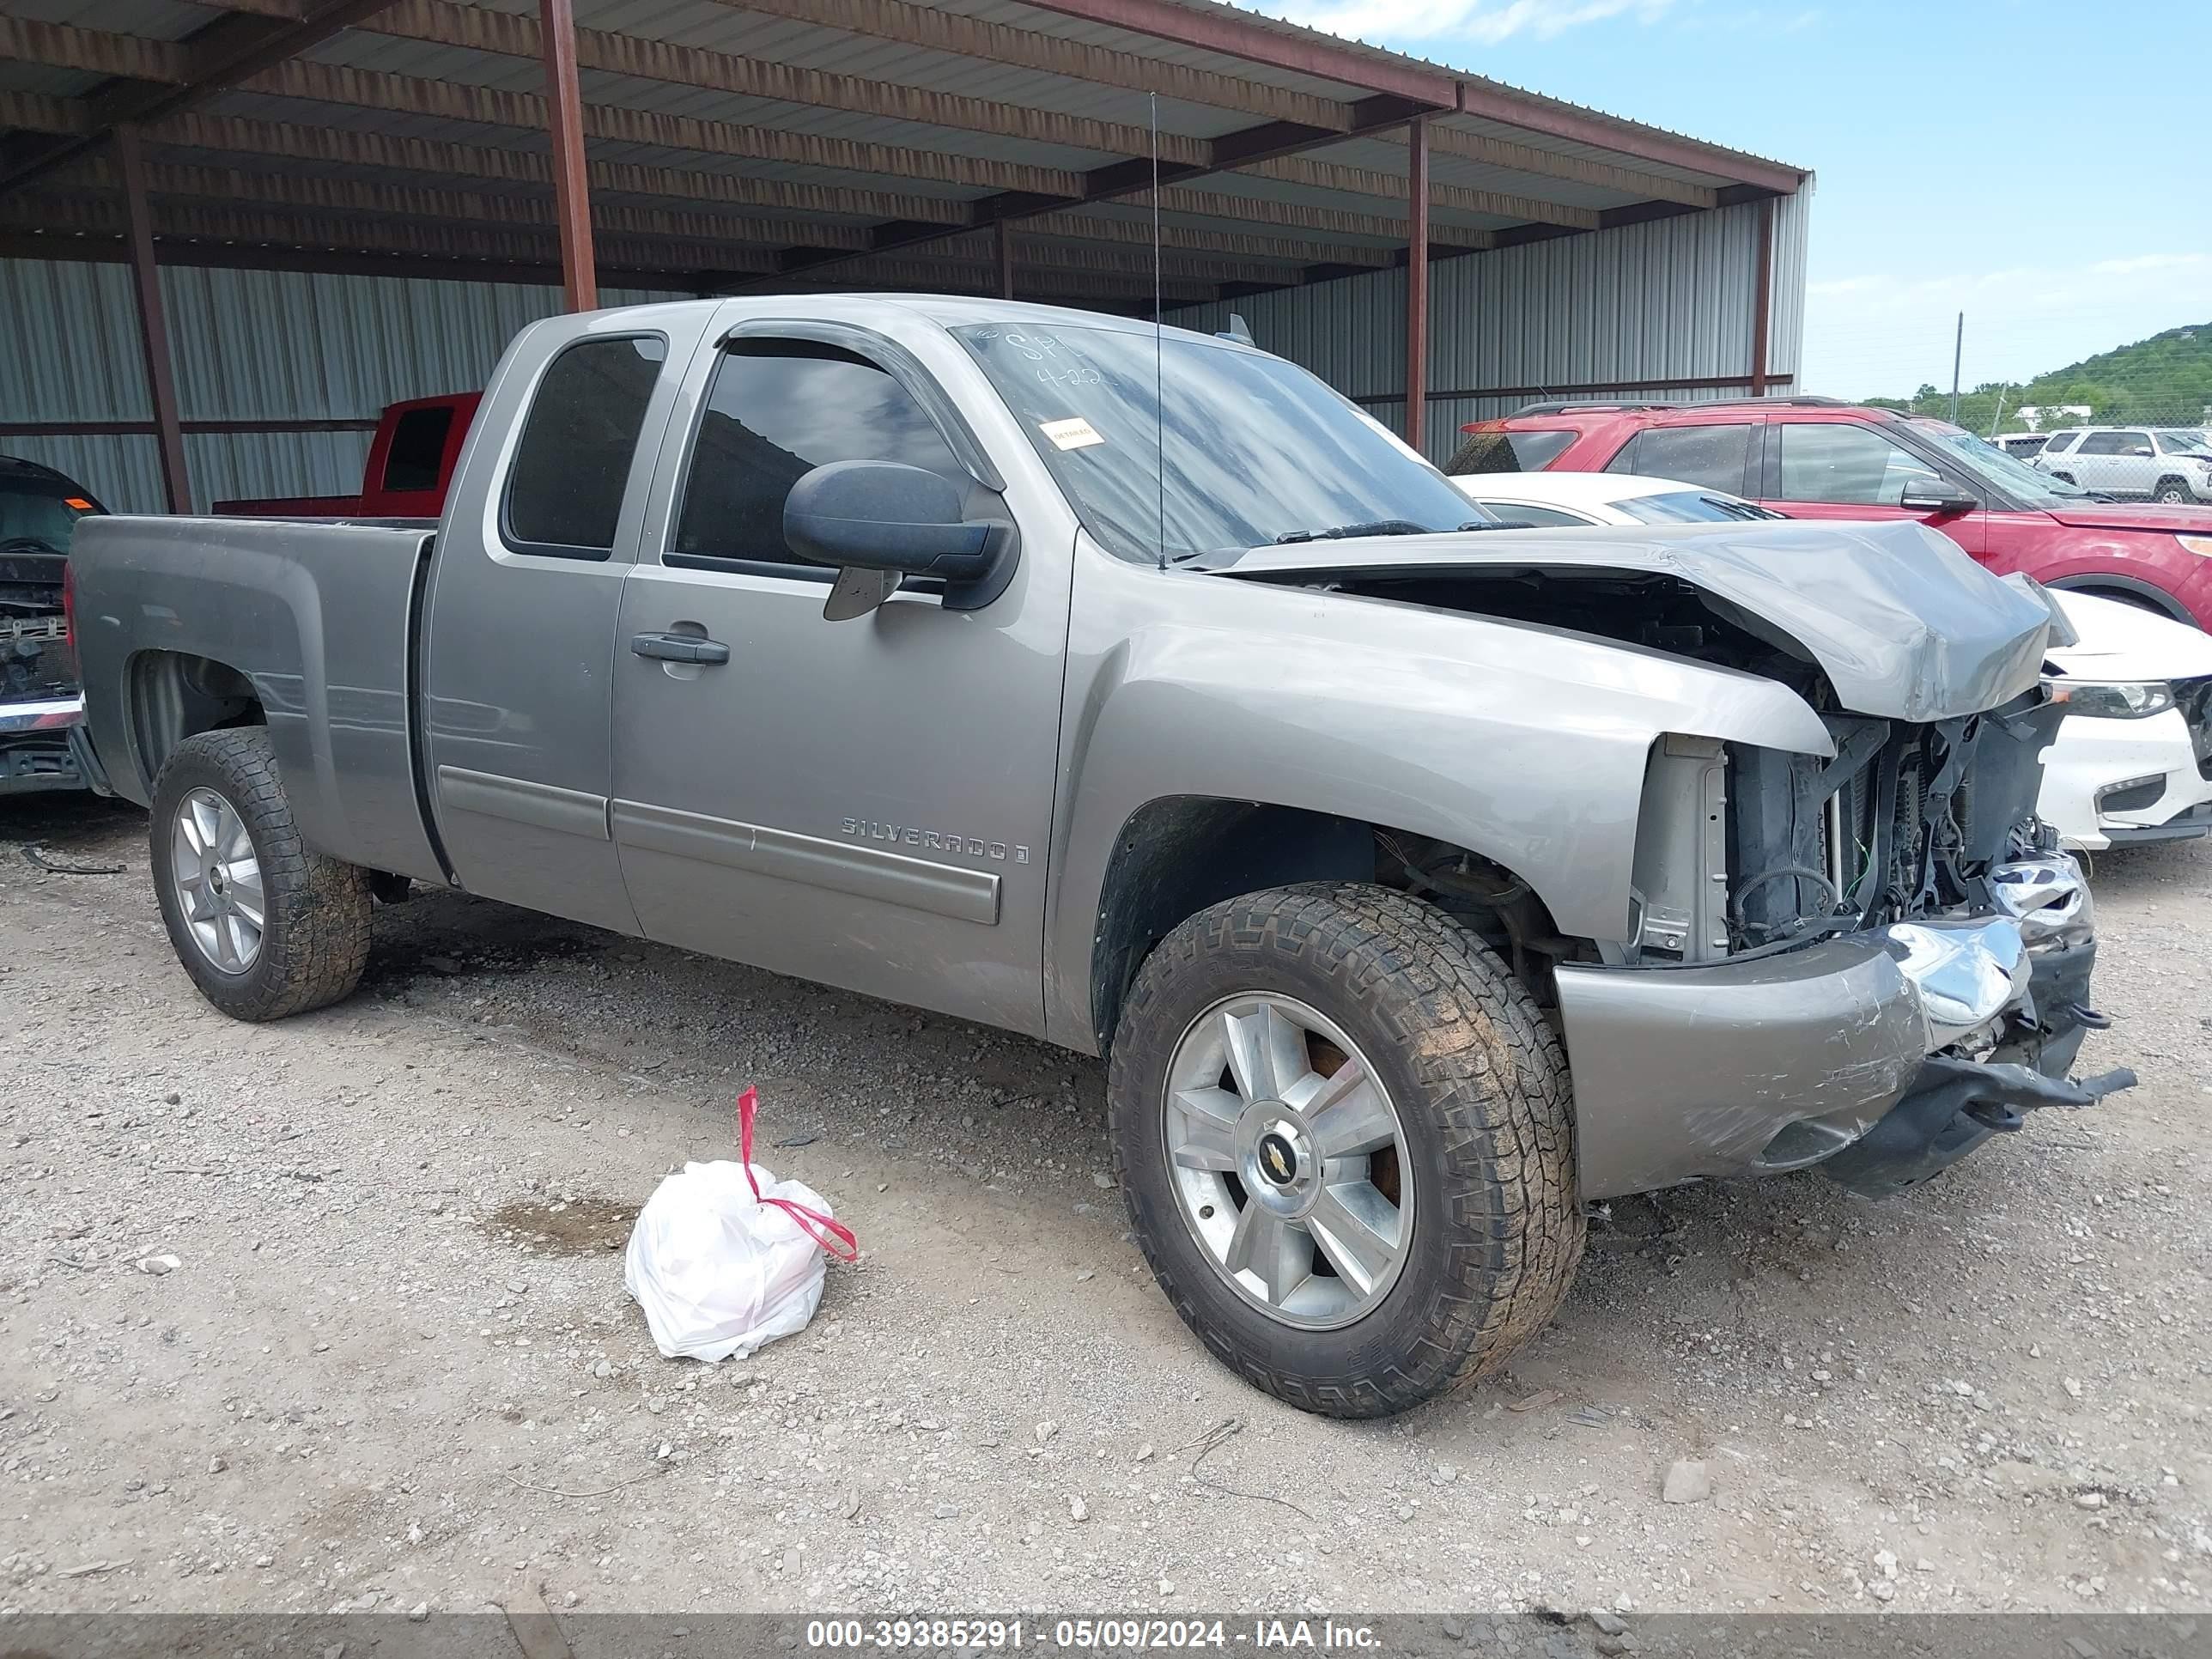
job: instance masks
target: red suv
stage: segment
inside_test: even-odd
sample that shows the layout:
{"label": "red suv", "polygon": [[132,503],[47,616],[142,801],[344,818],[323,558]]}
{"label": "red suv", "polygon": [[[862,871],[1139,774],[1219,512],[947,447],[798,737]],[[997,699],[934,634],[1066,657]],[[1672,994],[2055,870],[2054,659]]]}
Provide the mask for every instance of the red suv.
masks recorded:
{"label": "red suv", "polygon": [[1505,418],[1468,424],[1465,441],[1446,470],[1455,474],[1512,471],[1605,471],[1674,479],[1747,497],[1794,518],[1919,519],[1999,574],[2020,570],[2050,586],[2091,592],[2146,606],[2212,630],[2212,507],[2116,504],[2039,471],[1949,422],[1817,398],[1799,397],[1682,404],[1645,403],[1535,403]]}

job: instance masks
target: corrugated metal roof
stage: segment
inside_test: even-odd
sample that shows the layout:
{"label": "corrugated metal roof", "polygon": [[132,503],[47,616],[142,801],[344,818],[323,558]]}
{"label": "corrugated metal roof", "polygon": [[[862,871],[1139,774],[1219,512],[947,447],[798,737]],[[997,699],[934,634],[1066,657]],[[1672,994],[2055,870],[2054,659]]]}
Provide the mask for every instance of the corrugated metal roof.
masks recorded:
{"label": "corrugated metal roof", "polygon": [[[1285,287],[1231,301],[1340,384],[1372,398],[1402,389],[1404,274],[1395,268],[1304,288],[1307,270],[1404,246],[1404,129],[1331,138],[1360,111],[1375,125],[1430,107],[1435,240],[1486,230],[1511,245],[1436,266],[1433,386],[1722,377],[1741,372],[1750,314],[1750,209],[1705,211],[1732,188],[1790,191],[1801,181],[1778,164],[1206,0],[1167,0],[1162,33],[1082,15],[1079,0],[578,0],[588,146],[611,277],[667,283],[835,283],[844,267],[816,261],[863,254],[900,279],[973,289],[992,281],[988,239],[969,227],[1012,214],[1017,283],[1071,296],[1091,281],[1103,304],[1139,305],[1149,270],[1144,131],[1157,106],[1171,180],[1162,261],[1176,292],[1212,293],[1279,278]],[[404,0],[378,20],[318,43],[255,83],[195,100],[188,122],[149,128],[156,232],[190,259],[322,269],[166,270],[186,420],[367,416],[388,398],[477,383],[513,328],[556,302],[538,278],[552,251],[535,0]],[[25,318],[92,340],[64,349],[26,331],[0,369],[0,405],[51,420],[143,419],[126,289],[113,265],[0,264],[9,328]],[[0,37],[0,90],[52,125],[37,99],[82,100],[124,52],[113,35],[177,42],[207,24],[210,8],[171,0],[0,0],[0,18],[68,27]],[[235,489],[344,487],[320,476],[352,455],[352,434],[286,445],[197,436],[194,452]],[[112,170],[46,179],[48,220],[0,198],[0,232],[16,252],[42,224],[95,246],[121,217]],[[1793,360],[1801,325],[1805,196],[1778,205],[1770,357]],[[505,276],[503,286],[340,275],[411,257]],[[138,477],[138,439],[99,439],[115,465]]]}
{"label": "corrugated metal roof", "polygon": [[[1380,88],[1409,94],[1389,111],[1441,106],[1431,163],[1439,230],[1506,230],[1526,222],[1589,229],[1597,214],[1657,198],[1674,208],[1708,206],[1734,153],[1516,92],[1500,102],[1498,84],[1206,0],[1165,0],[1158,33],[1054,4],[1015,0],[580,0],[581,84],[592,161],[659,171],[661,189],[633,174],[622,191],[635,257],[640,215],[690,213],[715,174],[756,182],[753,204],[793,216],[884,222],[897,250],[934,258],[902,220],[944,224],[943,210],[838,215],[830,196],[866,191],[882,203],[1019,203],[1028,239],[1053,237],[1050,204],[1139,187],[1153,100],[1138,88],[1156,81],[1180,94],[1159,101],[1158,125],[1171,173],[1218,141],[1254,132],[1280,153],[1289,107],[1342,123]],[[319,43],[242,88],[201,99],[191,149],[155,125],[155,159],[325,179],[337,194],[277,191],[246,235],[212,234],[206,196],[156,206],[157,232],[264,246],[285,214],[339,213],[346,179],[461,193],[493,186],[542,202],[542,161],[501,162],[487,182],[472,154],[544,154],[533,0],[412,0]],[[1389,137],[1305,140],[1299,167],[1208,172],[1182,180],[1176,223],[1228,237],[1264,231],[1320,245],[1404,222],[1405,146]],[[0,15],[92,28],[3,43],[39,60],[0,65],[0,89],[78,98],[98,82],[85,67],[103,35],[180,40],[205,13],[179,0],[111,0],[88,24],[74,0],[0,0]],[[1178,279],[1205,280],[1205,249],[1186,246],[1166,257]],[[1607,148],[1611,133],[1667,137],[1658,158]],[[332,227],[301,220],[301,247],[331,247]],[[732,271],[756,270],[776,249],[754,246],[731,256]],[[391,199],[355,196],[363,216],[399,216]],[[1481,89],[1488,116],[1452,112],[1467,89]],[[328,135],[362,134],[358,160]],[[224,118],[264,124],[261,131],[222,130]],[[436,197],[416,197],[416,218],[438,210]],[[449,245],[476,228],[449,217]],[[404,155],[374,141],[417,141]]]}

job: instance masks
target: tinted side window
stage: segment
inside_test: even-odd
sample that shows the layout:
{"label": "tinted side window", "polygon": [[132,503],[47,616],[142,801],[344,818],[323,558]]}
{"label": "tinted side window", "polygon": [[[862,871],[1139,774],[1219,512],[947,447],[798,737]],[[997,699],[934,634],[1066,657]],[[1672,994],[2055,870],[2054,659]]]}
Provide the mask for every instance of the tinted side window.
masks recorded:
{"label": "tinted side window", "polygon": [[665,355],[665,342],[655,336],[588,340],[567,348],[545,371],[524,424],[507,488],[506,531],[508,542],[534,552],[604,560],[612,549],[625,487],[650,396]]}
{"label": "tinted side window", "polygon": [[1579,435],[1574,429],[1544,429],[1523,431],[1486,430],[1469,434],[1444,471],[1454,476],[1488,473],[1541,471],[1566,449]]}
{"label": "tinted side window", "polygon": [[[1743,492],[1753,426],[1740,423],[1656,427],[1643,430],[1631,448],[1606,469],[1609,471],[1632,471],[1733,493]],[[1632,467],[1621,465],[1632,453]]]}
{"label": "tinted side window", "polygon": [[1866,427],[1821,422],[1780,425],[1780,498],[1784,500],[1850,505],[1896,505],[1909,482],[1936,477],[1933,468]]}
{"label": "tinted side window", "polygon": [[2089,434],[2081,441],[2078,453],[2086,455],[2113,455],[2124,453],[2127,447],[2125,434],[2107,431]]}
{"label": "tinted side window", "polygon": [[762,562],[804,562],[788,550],[781,532],[784,501],[793,483],[815,466],[853,459],[898,462],[940,474],[964,489],[972,481],[922,408],[888,371],[843,348],[806,341],[747,339],[733,343],[716,366],[690,466],[672,552]]}
{"label": "tinted side window", "polygon": [[1561,509],[1508,501],[1484,501],[1480,504],[1506,523],[1547,526],[1563,526],[1581,527],[1589,526],[1594,520]]}
{"label": "tinted side window", "polygon": [[450,406],[415,409],[401,416],[395,424],[381,487],[389,491],[411,491],[434,489],[439,482],[440,465],[454,413]]}
{"label": "tinted side window", "polygon": [[2051,435],[2045,446],[2043,453],[2057,453],[2069,450],[2072,447],[2078,434],[2072,432],[2060,432]]}

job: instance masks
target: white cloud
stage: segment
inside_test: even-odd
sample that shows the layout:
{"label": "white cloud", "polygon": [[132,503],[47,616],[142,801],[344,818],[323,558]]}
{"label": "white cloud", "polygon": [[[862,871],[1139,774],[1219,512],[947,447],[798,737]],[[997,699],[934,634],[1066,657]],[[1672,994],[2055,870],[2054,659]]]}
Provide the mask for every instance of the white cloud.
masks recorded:
{"label": "white cloud", "polygon": [[1948,387],[1958,313],[1966,313],[1962,380],[1966,386],[1996,380],[2023,380],[2172,327],[2212,320],[2212,252],[2155,252],[2050,266],[2019,266],[1936,275],[1856,274],[1808,283],[1801,390],[1851,397],[1908,394],[1922,382]]}
{"label": "white cloud", "polygon": [[1649,21],[1665,13],[1674,0],[1268,0],[1262,8],[1278,16],[1343,36],[1370,40],[1434,40],[1445,37],[1477,45],[1494,45],[1518,35],[1547,40],[1571,29],[1631,15]]}

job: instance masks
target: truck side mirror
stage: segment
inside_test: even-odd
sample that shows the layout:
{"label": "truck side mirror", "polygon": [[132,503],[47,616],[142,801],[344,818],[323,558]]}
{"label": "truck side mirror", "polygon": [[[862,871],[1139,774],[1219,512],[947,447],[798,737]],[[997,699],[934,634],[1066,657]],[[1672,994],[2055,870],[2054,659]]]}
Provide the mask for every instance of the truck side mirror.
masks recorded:
{"label": "truck side mirror", "polygon": [[[865,614],[896,590],[898,577],[938,578],[945,583],[944,605],[947,610],[976,609],[994,600],[1010,581],[1015,560],[1012,525],[964,519],[961,491],[951,480],[928,470],[892,462],[849,459],[814,467],[793,485],[786,499],[783,522],[786,544],[799,556],[842,571],[828,615],[834,620]],[[894,579],[871,584],[855,573],[875,573]]]}

